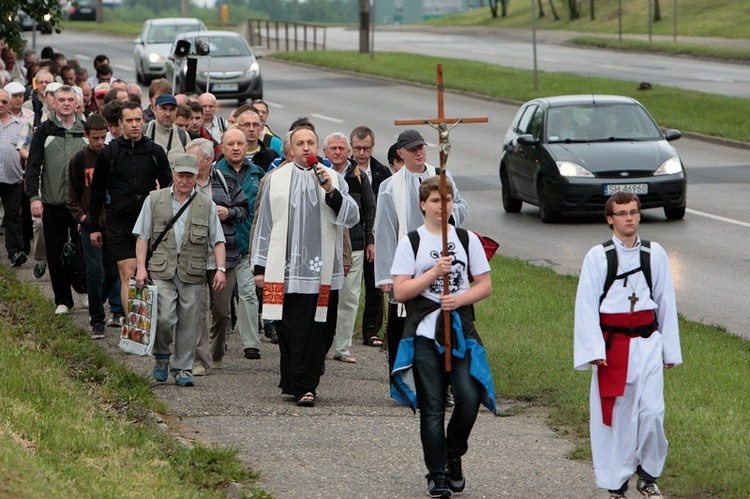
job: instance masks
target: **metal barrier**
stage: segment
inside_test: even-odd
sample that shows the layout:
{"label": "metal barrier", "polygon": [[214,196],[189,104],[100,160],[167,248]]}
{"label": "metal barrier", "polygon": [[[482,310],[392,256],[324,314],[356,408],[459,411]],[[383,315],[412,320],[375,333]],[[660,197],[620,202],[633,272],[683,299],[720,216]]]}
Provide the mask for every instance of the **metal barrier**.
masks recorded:
{"label": "metal barrier", "polygon": [[326,36],[326,26],[298,22],[252,19],[248,19],[244,27],[244,36],[252,46],[263,46],[270,50],[283,51],[316,50],[325,50]]}

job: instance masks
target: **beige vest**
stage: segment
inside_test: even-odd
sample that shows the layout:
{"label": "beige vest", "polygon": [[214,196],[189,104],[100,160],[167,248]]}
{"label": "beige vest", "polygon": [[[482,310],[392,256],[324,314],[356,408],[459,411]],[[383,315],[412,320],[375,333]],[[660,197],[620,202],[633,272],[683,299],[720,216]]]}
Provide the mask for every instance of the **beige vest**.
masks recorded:
{"label": "beige vest", "polygon": [[[206,280],[207,258],[209,247],[209,220],[212,200],[203,194],[197,193],[196,197],[191,203],[187,211],[187,219],[182,239],[181,250],[178,256],[174,230],[168,231],[160,244],[154,252],[148,264],[148,272],[153,279],[167,280],[173,279],[176,271],[179,280],[188,284],[204,284]],[[156,241],[168,223],[174,216],[172,205],[172,197],[170,188],[165,188],[151,193],[150,199],[153,219],[150,242]]]}

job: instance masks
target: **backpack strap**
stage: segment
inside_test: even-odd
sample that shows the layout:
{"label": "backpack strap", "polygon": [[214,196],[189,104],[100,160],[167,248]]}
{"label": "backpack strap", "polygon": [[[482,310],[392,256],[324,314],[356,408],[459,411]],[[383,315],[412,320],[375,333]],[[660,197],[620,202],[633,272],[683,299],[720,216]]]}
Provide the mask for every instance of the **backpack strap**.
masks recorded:
{"label": "backpack strap", "polygon": [[417,230],[408,233],[407,235],[411,244],[414,255],[415,259],[416,258],[420,242],[420,236]]}
{"label": "backpack strap", "polygon": [[185,130],[181,129],[183,128],[175,127],[177,129],[179,138],[182,144],[183,148],[183,150],[188,142],[188,134]]}
{"label": "backpack strap", "polygon": [[119,144],[116,138],[115,138],[110,141],[109,145],[110,149],[110,176],[114,173],[115,162],[119,157]]}
{"label": "backpack strap", "polygon": [[216,174],[222,187],[222,188],[227,195],[231,195],[229,191],[228,185],[226,179],[221,171],[217,169],[213,169]]}
{"label": "backpack strap", "polygon": [[617,275],[618,260],[616,248],[612,239],[610,239],[602,243],[607,259],[607,273],[603,289],[603,293],[600,297],[600,304],[602,303],[608,292],[615,280],[625,278],[629,275],[636,273],[640,270],[644,275],[650,292],[653,293],[652,279],[650,261],[651,249],[651,245],[650,241],[641,239],[640,254],[640,267],[619,275]]}
{"label": "backpack strap", "polygon": [[[467,269],[469,264],[469,235],[466,229],[456,227],[455,230],[457,234],[459,240],[461,244],[464,249],[467,256]],[[420,242],[420,238],[419,234],[417,230],[408,233],[407,235],[409,239],[415,258],[416,258]]]}

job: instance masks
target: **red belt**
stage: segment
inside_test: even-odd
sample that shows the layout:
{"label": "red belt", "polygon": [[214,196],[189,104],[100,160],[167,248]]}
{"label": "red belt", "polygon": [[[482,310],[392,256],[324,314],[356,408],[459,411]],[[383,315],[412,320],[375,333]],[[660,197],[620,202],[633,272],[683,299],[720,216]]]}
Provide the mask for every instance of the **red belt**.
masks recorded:
{"label": "red belt", "polygon": [[597,372],[602,411],[603,423],[611,427],[613,409],[616,397],[623,396],[627,378],[629,355],[629,344],[632,337],[649,337],[656,329],[658,325],[653,310],[616,314],[600,314],[600,323],[607,347],[606,356],[607,366],[598,366]]}

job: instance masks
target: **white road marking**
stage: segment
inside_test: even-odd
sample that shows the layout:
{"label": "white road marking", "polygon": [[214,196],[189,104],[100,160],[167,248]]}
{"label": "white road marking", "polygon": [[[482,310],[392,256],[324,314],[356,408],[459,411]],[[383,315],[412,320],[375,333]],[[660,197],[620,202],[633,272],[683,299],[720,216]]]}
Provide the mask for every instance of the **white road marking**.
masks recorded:
{"label": "white road marking", "polygon": [[703,212],[691,209],[686,209],[686,213],[687,212],[694,215],[701,216],[712,219],[732,224],[738,225],[742,227],[750,228],[750,223],[740,221],[724,217]]}
{"label": "white road marking", "polygon": [[320,119],[327,121],[328,121],[339,124],[346,123],[344,122],[346,121],[335,118],[327,116],[314,113],[311,113],[311,116]]}
{"label": "white road marking", "polygon": [[75,58],[80,61],[81,60],[86,60],[84,61],[92,60],[92,57],[86,55],[80,54],[75,54]]}
{"label": "white road marking", "polygon": [[131,67],[117,64],[110,64],[110,67],[117,69],[119,69],[124,71],[128,71],[130,72],[135,70]]}

